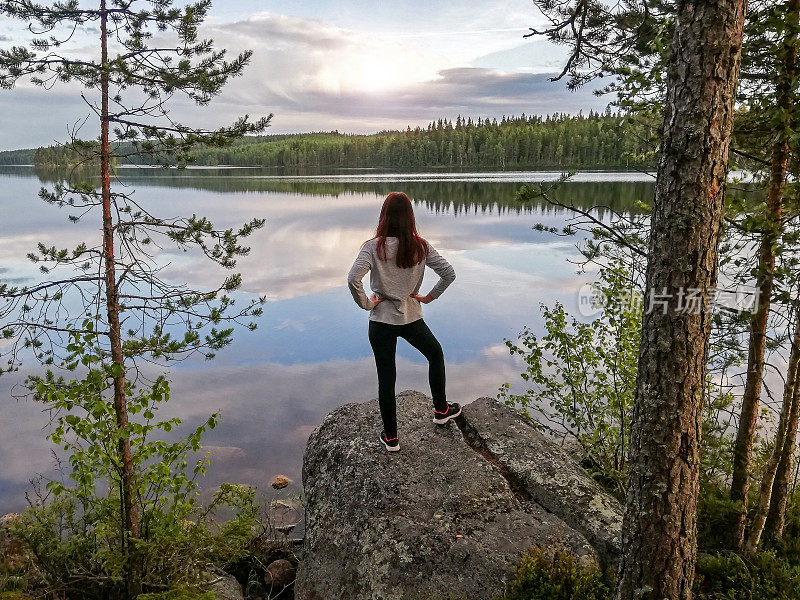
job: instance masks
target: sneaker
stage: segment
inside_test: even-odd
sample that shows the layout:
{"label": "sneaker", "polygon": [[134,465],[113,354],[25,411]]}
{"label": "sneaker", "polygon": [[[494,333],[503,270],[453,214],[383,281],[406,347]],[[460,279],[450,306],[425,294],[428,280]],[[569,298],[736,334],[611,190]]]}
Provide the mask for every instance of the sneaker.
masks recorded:
{"label": "sneaker", "polygon": [[380,439],[387,451],[392,452],[396,452],[400,450],[399,439],[399,435],[389,440],[383,430],[380,435]]}
{"label": "sneaker", "polygon": [[443,425],[461,414],[461,406],[457,403],[448,403],[447,411],[441,412],[434,409],[434,415],[433,422],[438,425]]}

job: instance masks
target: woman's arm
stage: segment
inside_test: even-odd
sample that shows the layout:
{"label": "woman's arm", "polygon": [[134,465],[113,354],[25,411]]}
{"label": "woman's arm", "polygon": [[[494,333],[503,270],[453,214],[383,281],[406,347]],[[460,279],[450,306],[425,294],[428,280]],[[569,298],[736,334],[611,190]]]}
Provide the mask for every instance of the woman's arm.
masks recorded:
{"label": "woman's arm", "polygon": [[439,297],[445,290],[456,278],[455,271],[448,261],[439,254],[433,246],[428,243],[428,255],[426,259],[426,266],[430,267],[441,277],[428,294],[423,298],[428,299],[426,303]]}
{"label": "woman's arm", "polygon": [[372,266],[372,254],[363,245],[355,261],[348,274],[348,286],[355,301],[360,307],[366,310],[372,310],[376,303],[368,298],[364,291],[362,280]]}

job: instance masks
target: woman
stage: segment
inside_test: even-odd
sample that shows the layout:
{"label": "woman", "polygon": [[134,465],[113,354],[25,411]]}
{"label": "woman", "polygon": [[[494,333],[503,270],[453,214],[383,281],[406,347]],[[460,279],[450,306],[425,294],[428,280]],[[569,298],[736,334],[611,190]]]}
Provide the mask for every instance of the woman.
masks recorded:
{"label": "woman", "polygon": [[[395,354],[397,338],[402,337],[423,354],[429,362],[429,379],[434,407],[434,424],[443,425],[461,414],[460,405],[446,402],[444,356],[440,345],[424,321],[421,306],[439,297],[455,278],[454,269],[429,243],[419,236],[416,229],[412,205],[407,195],[400,192],[392,192],[386,198],[382,207],[375,237],[364,243],[348,275],[348,285],[357,304],[362,308],[370,311],[369,326],[369,340],[373,350],[377,368],[380,410],[383,423],[380,439],[387,451],[396,452],[400,449],[396,418],[395,386],[396,374]],[[426,264],[441,277],[437,283],[426,296],[419,295]],[[374,293],[367,299],[361,280],[370,271],[370,286]]]}

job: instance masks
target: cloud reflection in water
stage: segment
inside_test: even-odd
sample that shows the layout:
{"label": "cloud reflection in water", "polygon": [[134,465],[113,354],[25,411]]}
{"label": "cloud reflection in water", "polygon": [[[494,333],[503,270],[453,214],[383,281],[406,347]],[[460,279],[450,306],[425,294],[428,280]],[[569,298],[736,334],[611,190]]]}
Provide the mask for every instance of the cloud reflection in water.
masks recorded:
{"label": "cloud reflection in water", "polygon": [[[575,290],[585,281],[565,259],[576,256],[573,242],[530,230],[536,222],[559,226],[564,223],[565,213],[544,207],[522,208],[512,202],[516,182],[339,182],[277,181],[232,173],[184,172],[180,173],[123,174],[136,188],[136,200],[171,215],[188,214],[208,215],[219,226],[233,226],[256,216],[268,219],[265,228],[248,240],[253,252],[238,264],[244,278],[243,292],[269,296],[257,332],[241,331],[234,343],[212,362],[190,361],[171,368],[172,398],[163,415],[180,415],[187,428],[200,423],[211,411],[223,408],[223,425],[203,438],[213,461],[204,485],[207,490],[226,480],[266,485],[280,472],[299,482],[302,454],[307,436],[331,409],[341,404],[376,397],[376,376],[367,337],[367,314],[354,304],[345,284],[346,274],[361,244],[373,234],[382,198],[395,187],[409,191],[414,198],[419,230],[452,262],[459,278],[441,299],[425,307],[426,319],[445,349],[449,398],[464,402],[482,395],[494,396],[501,382],[517,383],[521,366],[509,356],[502,339],[515,336],[525,324],[539,328],[539,303],[563,302],[568,309],[575,309]],[[41,183],[32,174],[12,176],[0,174],[0,209],[5,217],[0,234],[0,263],[7,269],[0,278],[37,276],[24,257],[39,238],[63,248],[96,234],[94,222],[66,223],[66,211],[40,204],[35,195]],[[35,402],[10,399],[10,388],[19,378],[0,377],[1,455],[4,463],[0,476],[0,512],[22,508],[28,479],[36,472],[52,472],[51,445],[43,439],[48,417]],[[623,207],[651,193],[649,183],[588,183],[568,185],[563,192],[584,205],[602,196],[607,204]],[[158,259],[169,264],[166,276],[206,287],[219,282],[227,273],[194,255],[165,250]],[[411,388],[428,392],[425,361],[403,341],[398,345],[398,391]],[[432,287],[436,274],[426,273],[423,291]]]}

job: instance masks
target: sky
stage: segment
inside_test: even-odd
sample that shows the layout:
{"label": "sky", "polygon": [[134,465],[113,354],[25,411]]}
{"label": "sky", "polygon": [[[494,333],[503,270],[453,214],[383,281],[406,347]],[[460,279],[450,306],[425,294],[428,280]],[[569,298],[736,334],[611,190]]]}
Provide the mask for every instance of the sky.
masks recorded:
{"label": "sky", "polygon": [[[569,93],[562,82],[552,82],[548,78],[559,71],[565,57],[564,50],[541,38],[523,38],[529,27],[542,26],[543,18],[530,0],[486,0],[468,4],[451,0],[410,0],[388,2],[379,0],[216,0],[200,33],[231,53],[251,49],[254,55],[243,77],[231,81],[220,96],[205,108],[179,98],[173,102],[173,115],[179,122],[206,127],[227,125],[244,113],[254,117],[274,114],[268,133],[335,131],[363,133],[421,125],[442,117],[454,119],[458,115],[476,117],[604,110],[610,98],[594,96],[589,88]],[[0,150],[46,145],[67,139],[69,129],[90,113],[76,85],[60,84],[47,91],[22,81],[12,90],[0,90]],[[25,24],[0,17],[0,48],[23,44],[30,37]],[[91,28],[74,35],[69,47],[82,56],[94,54],[97,34]],[[94,137],[97,131],[92,118],[80,130],[80,137]]]}

